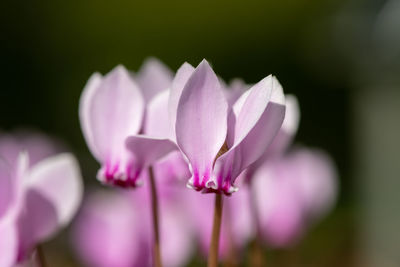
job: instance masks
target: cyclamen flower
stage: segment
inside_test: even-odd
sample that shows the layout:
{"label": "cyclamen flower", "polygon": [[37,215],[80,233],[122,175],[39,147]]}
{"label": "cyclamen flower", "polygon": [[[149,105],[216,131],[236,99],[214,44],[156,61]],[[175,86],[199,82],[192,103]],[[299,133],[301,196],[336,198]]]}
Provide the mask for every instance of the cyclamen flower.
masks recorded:
{"label": "cyclamen flower", "polygon": [[199,191],[212,192],[222,192],[230,195],[238,189],[233,185],[235,180],[245,168],[258,159],[265,151],[278,131],[283,121],[285,110],[285,101],[282,88],[274,76],[268,76],[253,86],[240,97],[233,106],[229,108],[218,78],[207,62],[203,60],[193,72],[182,90],[171,91],[171,96],[180,95],[177,109],[176,122],[176,138],[178,146],[188,159],[192,176],[187,185]]}
{"label": "cyclamen flower", "polygon": [[309,226],[331,209],[335,201],[337,193],[337,182],[336,171],[332,161],[325,153],[317,150],[302,148],[289,153],[280,158],[276,158],[266,162],[255,172],[251,185],[252,194],[255,198],[256,209],[258,216],[259,224],[262,236],[269,245],[275,247],[287,247],[296,243],[304,234]]}
{"label": "cyclamen flower", "polygon": [[16,163],[12,165],[5,160],[0,160],[0,262],[0,266],[12,266],[28,259],[36,245],[51,238],[54,234],[71,220],[79,205],[83,193],[81,176],[77,161],[71,154],[66,153],[44,159],[29,167],[29,157],[27,153],[21,153]]}
{"label": "cyclamen flower", "polygon": [[[172,79],[162,66],[153,59],[145,64],[143,70],[136,75],[131,75],[123,66],[119,66],[103,77],[97,73],[93,74],[86,85],[81,97],[79,112],[82,130],[86,141],[91,152],[101,165],[97,177],[102,183],[124,187],[135,187],[138,183],[138,179],[143,170],[157,160],[177,148],[172,141],[168,140],[168,136],[157,134],[157,131],[151,131],[153,123],[152,116],[158,108],[158,95],[166,91],[168,82],[172,84]],[[143,88],[139,87],[138,83],[147,87]]]}

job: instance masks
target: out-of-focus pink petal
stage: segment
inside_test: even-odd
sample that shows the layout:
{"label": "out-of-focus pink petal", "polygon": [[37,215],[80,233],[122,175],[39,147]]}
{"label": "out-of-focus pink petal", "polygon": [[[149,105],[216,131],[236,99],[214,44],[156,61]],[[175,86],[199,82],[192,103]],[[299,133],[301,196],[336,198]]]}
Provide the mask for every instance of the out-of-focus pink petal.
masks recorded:
{"label": "out-of-focus pink petal", "polygon": [[147,108],[147,112],[145,118],[144,133],[149,136],[163,138],[169,138],[171,134],[171,127],[169,119],[168,110],[168,104],[170,92],[169,90],[165,90],[153,97],[153,99],[148,103]]}
{"label": "out-of-focus pink petal", "polygon": [[236,78],[231,81],[228,87],[225,87],[225,90],[224,90],[227,101],[229,106],[233,106],[234,104],[239,98],[250,86],[246,85],[244,81],[242,79]]}
{"label": "out-of-focus pink petal", "polygon": [[27,220],[30,225],[31,230],[36,242],[42,241],[47,239],[57,231],[61,227],[65,226],[72,218],[76,212],[80,204],[83,193],[83,185],[81,176],[79,166],[75,158],[70,154],[62,154],[51,157],[40,162],[31,169],[26,185],[28,189],[26,199],[26,206]]}
{"label": "out-of-focus pink petal", "polygon": [[167,199],[181,199],[183,194],[187,192],[186,184],[191,175],[187,163],[184,159],[182,153],[179,151],[173,151],[165,157],[153,165],[155,176],[157,180],[158,184],[158,194],[160,198]]}
{"label": "out-of-focus pink petal", "polygon": [[173,267],[186,266],[193,252],[195,245],[193,241],[194,235],[193,237],[191,225],[188,222],[187,214],[185,214],[182,203],[172,203],[167,200],[160,206],[160,217],[161,247],[162,261],[166,267]]}
{"label": "out-of-focus pink petal", "polygon": [[227,128],[227,103],[222,91],[217,77],[209,65],[207,61],[203,60],[195,70],[189,79],[184,88],[178,104],[176,126],[176,136],[179,147],[189,160],[193,176],[189,181],[188,185],[196,189],[204,188],[206,183],[210,178],[212,174],[213,163],[217,154],[224,143],[226,138]]}
{"label": "out-of-focus pink petal", "polygon": [[172,85],[170,90],[170,94],[168,106],[168,110],[170,125],[172,133],[171,136],[172,140],[176,140],[176,135],[175,130],[177,111],[179,100],[181,96],[184,87],[186,83],[194,71],[194,67],[189,64],[185,62],[178,70],[172,83]]}
{"label": "out-of-focus pink petal", "polygon": [[310,219],[317,219],[326,214],[333,206],[337,197],[338,185],[337,173],[336,168],[331,158],[323,151],[315,149],[306,149],[298,149],[292,152],[290,156],[297,168],[296,172],[298,179],[301,194]]}
{"label": "out-of-focus pink petal", "polygon": [[98,152],[94,143],[92,129],[90,125],[90,112],[92,101],[92,99],[96,92],[102,81],[102,75],[98,73],[94,73],[89,79],[86,84],[80,98],[79,105],[79,117],[82,130],[84,136],[88,146],[90,150],[93,155],[97,160],[101,161],[101,158]]}
{"label": "out-of-focus pink petal", "polygon": [[15,197],[15,192],[13,184],[13,179],[11,171],[10,165],[0,158],[0,220],[5,214],[9,209],[12,202]]}
{"label": "out-of-focus pink petal", "polygon": [[24,197],[24,206],[19,215],[17,221],[19,243],[18,244],[18,261],[21,262],[29,258],[36,245],[42,241],[44,241],[50,237],[59,227],[56,210],[49,200],[48,200],[39,193],[33,190],[28,190]]}
{"label": "out-of-focus pink petal", "polygon": [[149,102],[154,96],[170,87],[173,78],[173,74],[171,70],[159,60],[155,58],[147,58],[144,62],[138,73],[135,76],[135,78],[142,91],[145,101]]}
{"label": "out-of-focus pink petal", "polygon": [[12,221],[0,221],[0,266],[5,267],[12,267],[16,263],[17,257],[17,246],[18,242],[17,233],[14,225]]}
{"label": "out-of-focus pink petal", "polygon": [[126,147],[136,160],[135,161],[137,165],[143,168],[147,167],[168,154],[169,153],[178,148],[173,142],[168,139],[163,139],[153,138],[142,135],[137,135],[135,136],[131,136],[126,139]]}
{"label": "out-of-focus pink petal", "polygon": [[39,132],[30,130],[18,130],[10,134],[0,134],[0,156],[8,162],[13,168],[17,168],[18,158],[21,151],[26,151],[29,157],[29,165],[32,166],[41,160],[61,152],[63,148],[62,144],[55,139],[47,136]]}
{"label": "out-of-focus pink petal", "polygon": [[102,83],[96,89],[91,98],[91,101],[87,103],[89,111],[88,129],[90,127],[93,138],[93,143],[100,158],[101,163],[108,161],[118,161],[122,155],[126,152],[124,143],[127,136],[138,133],[142,125],[142,120],[144,109],[144,101],[140,90],[131,78],[127,70],[122,66],[118,66],[103,78]]}
{"label": "out-of-focus pink petal", "polygon": [[296,176],[293,167],[285,161],[279,160],[275,160],[262,165],[255,173],[251,185],[259,223],[264,239],[270,246],[277,247],[282,247],[289,246],[295,243],[304,231],[304,207],[297,183]]}
{"label": "out-of-focus pink petal", "polygon": [[1,202],[0,209],[0,221],[14,221],[21,209],[23,204],[25,190],[24,181],[25,176],[28,168],[29,162],[28,154],[26,152],[22,152],[18,157],[17,162],[14,166],[9,165],[6,161],[0,158],[0,198]]}
{"label": "out-of-focus pink petal", "polygon": [[[254,237],[255,233],[255,228],[253,214],[251,208],[250,202],[251,198],[250,191],[247,185],[241,184],[240,186],[240,190],[234,194],[228,197],[225,197],[223,225],[229,229],[231,238],[234,245],[234,249],[239,252],[243,250],[248,242]],[[224,238],[230,238],[225,236]]]}
{"label": "out-of-focus pink petal", "polygon": [[146,252],[149,248],[141,243],[142,238],[139,225],[140,221],[135,206],[125,194],[120,194],[100,191],[89,195],[73,227],[73,242],[75,250],[78,255],[87,265],[92,266],[107,267],[111,266],[120,267],[141,266],[136,264],[138,258],[142,252]]}
{"label": "out-of-focus pink petal", "polygon": [[[275,78],[269,76],[254,86],[249,91],[245,93],[246,99],[240,98],[232,109],[236,115],[235,132],[228,134],[228,146],[230,142],[234,146],[227,152],[217,159],[215,165],[215,176],[211,187],[216,190],[221,190],[229,194],[236,190],[233,186],[233,182],[242,171],[261,156],[270,144],[277,133],[282,124],[285,112],[284,97],[282,88]],[[234,136],[229,139],[229,135]]]}

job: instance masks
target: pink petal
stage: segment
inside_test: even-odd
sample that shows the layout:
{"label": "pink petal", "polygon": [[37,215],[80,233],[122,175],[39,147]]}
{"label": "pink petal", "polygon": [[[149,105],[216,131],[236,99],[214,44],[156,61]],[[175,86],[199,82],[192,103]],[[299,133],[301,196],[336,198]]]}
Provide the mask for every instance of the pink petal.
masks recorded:
{"label": "pink petal", "polygon": [[171,130],[172,132],[171,136],[172,140],[176,140],[176,135],[175,130],[177,111],[179,100],[181,96],[183,89],[187,82],[190,77],[194,71],[194,67],[189,64],[185,62],[178,70],[172,83],[169,100],[168,107],[169,118]]}
{"label": "pink petal", "polygon": [[28,168],[29,162],[28,154],[25,152],[20,153],[13,167],[3,160],[0,159],[0,223],[3,221],[13,221],[19,213],[22,207],[23,203],[23,198],[25,191],[24,180]]}
{"label": "pink petal", "polygon": [[285,110],[283,90],[275,78],[269,76],[254,86],[239,99],[233,108],[236,118],[235,128],[234,133],[230,133],[231,138],[228,137],[228,145],[233,142],[233,147],[227,152],[217,159],[215,165],[215,173],[214,180],[210,181],[210,187],[216,190],[221,190],[229,194],[237,190],[233,186],[233,182],[240,173],[252,163],[256,161],[264,152],[270,144],[281,126],[283,121]]}
{"label": "pink petal", "polygon": [[285,116],[283,123],[278,133],[273,140],[271,144],[268,148],[258,160],[251,164],[251,165],[247,170],[247,176],[249,180],[256,170],[258,168],[267,161],[274,157],[280,157],[288,148],[292,142],[295,135],[297,131],[300,116],[300,112],[298,103],[297,98],[293,95],[285,95],[285,103],[286,107]]}
{"label": "pink petal", "polygon": [[171,134],[171,126],[169,121],[168,110],[168,105],[170,90],[165,90],[153,97],[153,99],[148,103],[144,129],[144,133],[150,136],[162,138],[169,138]]}
{"label": "pink petal", "polygon": [[21,151],[26,151],[29,156],[29,162],[30,166],[45,158],[55,154],[61,152],[62,146],[58,141],[43,134],[42,133],[30,130],[19,130],[9,134],[0,134],[0,156],[15,168],[18,161],[18,157]]}
{"label": "pink petal", "polygon": [[298,103],[297,98],[293,95],[285,95],[285,102],[286,108],[285,117],[281,127],[278,133],[274,139],[271,145],[266,152],[267,156],[279,156],[286,151],[289,146],[292,142],[298,128],[300,116],[300,112]]}
{"label": "pink petal", "polygon": [[142,91],[145,101],[149,102],[154,96],[170,87],[173,78],[173,74],[171,70],[159,60],[155,58],[149,58],[145,60],[145,61],[139,71],[135,76],[135,78]]}
{"label": "pink petal", "polygon": [[159,185],[158,190],[158,194],[160,198],[167,199],[172,199],[179,198],[183,190],[187,191],[186,184],[191,175],[187,163],[184,159],[182,153],[179,151],[173,151],[154,165],[154,173]]}
{"label": "pink petal", "polygon": [[214,160],[218,152],[224,143],[226,138],[227,128],[227,103],[222,91],[217,77],[209,65],[207,61],[203,60],[196,69],[189,79],[184,88],[179,102],[177,111],[176,130],[177,143],[190,162],[191,170],[193,175],[189,182],[189,185],[198,189],[204,188],[206,182],[210,179]]}
{"label": "pink petal", "polygon": [[[28,191],[26,212],[33,215],[28,217],[29,223],[32,230],[35,241],[42,241],[47,239],[62,227],[69,223],[79,207],[83,193],[83,185],[79,167],[75,158],[70,154],[61,154],[42,161],[35,165],[30,172],[27,182]],[[37,220],[32,219],[37,217]]]}
{"label": "pink petal", "polygon": [[127,70],[122,66],[118,66],[108,74],[104,78],[100,86],[96,87],[96,92],[94,92],[90,102],[88,102],[89,116],[88,125],[84,127],[90,128],[93,136],[93,143],[99,156],[101,164],[107,161],[119,161],[121,156],[125,154],[125,149],[124,142],[127,136],[138,133],[142,125],[142,120],[144,109],[144,101],[139,89],[131,78]]}
{"label": "pink petal", "polygon": [[[160,219],[161,245],[162,243],[161,249],[162,259],[165,266],[170,267],[187,266],[195,247],[193,240],[194,236],[193,237],[191,225],[188,222],[187,215],[184,210],[181,203],[177,203],[165,201],[161,207],[160,212]],[[185,187],[183,190],[187,190]]]}
{"label": "pink petal", "polygon": [[13,223],[9,221],[5,222],[6,221],[0,221],[0,266],[5,267],[12,267],[16,263],[17,257],[17,242],[18,244],[16,230]]}
{"label": "pink petal", "polygon": [[119,193],[107,191],[98,191],[89,194],[77,219],[73,226],[73,240],[74,248],[79,257],[86,265],[104,267],[113,266],[124,267],[135,266],[138,257],[149,248],[141,244],[140,213],[135,204],[127,195]]}
{"label": "pink petal", "polygon": [[169,153],[177,149],[176,145],[171,141],[167,139],[161,139],[153,138],[141,135],[137,135],[135,136],[131,136],[126,139],[126,146],[128,150],[132,155],[135,160],[136,164],[142,168],[147,167],[168,154]]}
{"label": "pink petal", "polygon": [[254,201],[256,206],[259,223],[263,236],[262,236],[268,244],[274,247],[285,247],[294,244],[301,236],[304,231],[304,207],[297,182],[296,172],[292,167],[291,162],[286,160],[274,160],[262,165],[255,173],[251,185]]}
{"label": "pink petal", "polygon": [[295,172],[298,178],[297,180],[300,188],[302,197],[310,217],[314,220],[319,218],[326,214],[333,206],[336,200],[338,192],[338,184],[337,171],[333,160],[325,152],[315,149],[307,149],[303,148],[301,149],[297,149],[288,156],[293,161],[293,165],[297,168]]}
{"label": "pink petal", "polygon": [[57,212],[51,202],[34,190],[28,190],[24,197],[24,208],[19,214],[17,222],[19,242],[18,247],[18,261],[21,262],[28,259],[31,255],[36,245],[43,241],[46,241],[59,227],[57,219]]}
{"label": "pink petal", "polygon": [[15,192],[14,188],[13,179],[10,166],[5,161],[0,158],[0,220],[6,213],[9,210],[14,198],[15,198]]}
{"label": "pink petal", "polygon": [[228,87],[225,87],[225,90],[224,90],[229,106],[233,106],[234,104],[240,97],[250,86],[246,85],[244,81],[240,79],[236,78],[231,81]]}
{"label": "pink petal", "polygon": [[94,143],[94,139],[92,131],[93,130],[90,125],[90,113],[92,101],[93,97],[97,91],[98,87],[101,85],[103,77],[98,73],[94,73],[89,79],[85,86],[80,98],[79,107],[79,117],[82,130],[84,136],[90,151],[94,155],[97,160],[101,161],[101,157],[97,151]]}

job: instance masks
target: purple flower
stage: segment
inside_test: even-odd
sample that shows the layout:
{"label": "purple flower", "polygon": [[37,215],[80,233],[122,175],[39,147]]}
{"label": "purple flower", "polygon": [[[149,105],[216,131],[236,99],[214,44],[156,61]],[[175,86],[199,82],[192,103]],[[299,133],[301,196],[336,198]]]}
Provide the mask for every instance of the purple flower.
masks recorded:
{"label": "purple flower", "polygon": [[[157,115],[165,109],[164,113],[168,114],[168,87],[172,82],[172,76],[161,64],[153,59],[146,62],[143,68],[137,75],[129,73],[123,66],[119,66],[103,77],[97,73],[93,74],[87,83],[81,95],[79,113],[82,130],[86,141],[91,152],[101,165],[97,178],[103,183],[123,187],[133,187],[137,186],[140,175],[144,169],[176,148],[173,142],[168,139],[168,135],[160,130]],[[140,85],[146,87],[141,89]]]}
{"label": "purple flower", "polygon": [[236,177],[247,167],[262,155],[278,131],[284,118],[285,106],[282,88],[274,76],[268,76],[253,86],[240,97],[233,106],[229,108],[218,78],[209,65],[204,59],[193,72],[181,90],[171,90],[171,97],[177,99],[176,95],[180,95],[177,108],[176,123],[175,127],[177,144],[189,161],[192,176],[188,183],[189,187],[206,192],[222,192],[229,195],[238,189],[233,185]]}
{"label": "purple flower", "polygon": [[65,153],[46,158],[30,166],[28,153],[21,152],[16,161],[13,157],[7,158],[7,154],[1,155],[0,168],[0,266],[12,266],[29,258],[36,245],[51,238],[58,230],[66,225],[71,220],[79,205],[83,191],[83,187],[79,167],[77,161],[71,154]]}

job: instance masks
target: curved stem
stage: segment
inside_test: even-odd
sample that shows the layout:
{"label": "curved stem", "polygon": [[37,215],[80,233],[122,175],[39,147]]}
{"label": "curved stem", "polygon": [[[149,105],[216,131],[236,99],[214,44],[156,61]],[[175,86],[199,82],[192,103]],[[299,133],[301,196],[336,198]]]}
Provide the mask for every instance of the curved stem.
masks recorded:
{"label": "curved stem", "polygon": [[212,231],[211,242],[209,250],[208,261],[208,267],[217,267],[218,265],[218,260],[219,242],[220,232],[222,217],[222,194],[216,194],[214,212],[213,228]]}
{"label": "curved stem", "polygon": [[153,168],[149,166],[149,175],[151,187],[151,191],[152,213],[153,226],[154,238],[153,256],[154,266],[157,267],[162,267],[161,255],[160,248],[160,244],[159,223],[159,219],[158,221],[159,214],[158,205],[157,190],[154,175]]}

